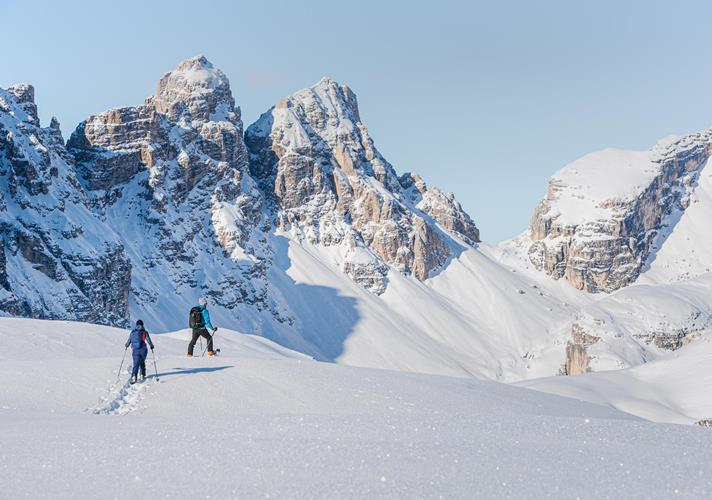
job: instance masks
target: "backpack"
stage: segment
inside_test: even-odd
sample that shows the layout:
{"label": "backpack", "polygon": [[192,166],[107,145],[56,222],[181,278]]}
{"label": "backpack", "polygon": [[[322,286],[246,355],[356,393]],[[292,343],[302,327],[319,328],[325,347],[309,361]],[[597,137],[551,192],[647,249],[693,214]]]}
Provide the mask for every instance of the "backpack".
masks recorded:
{"label": "backpack", "polygon": [[140,349],[144,346],[146,337],[145,331],[143,328],[135,327],[131,332],[129,337],[132,349],[136,350]]}
{"label": "backpack", "polygon": [[189,324],[190,328],[201,328],[205,326],[204,321],[202,308],[198,306],[194,306],[196,307],[191,308],[189,315]]}

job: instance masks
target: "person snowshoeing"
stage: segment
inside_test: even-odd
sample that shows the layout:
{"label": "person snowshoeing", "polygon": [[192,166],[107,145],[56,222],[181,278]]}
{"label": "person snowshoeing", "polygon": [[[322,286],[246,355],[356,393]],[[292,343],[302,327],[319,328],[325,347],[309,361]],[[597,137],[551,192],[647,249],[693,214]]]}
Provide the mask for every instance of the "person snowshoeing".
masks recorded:
{"label": "person snowshoeing", "polygon": [[133,384],[137,382],[138,373],[140,369],[142,381],[146,379],[146,368],[145,363],[148,352],[146,343],[153,352],[154,346],[149,334],[144,327],[143,321],[139,319],[130,334],[125,346],[127,348],[131,345],[132,349],[133,365],[130,383]]}
{"label": "person snowshoeing", "polygon": [[209,357],[216,354],[213,347],[213,339],[208,330],[216,331],[211,323],[209,313],[207,309],[207,301],[203,296],[199,300],[199,305],[195,306],[190,310],[189,319],[189,325],[192,329],[192,338],[189,344],[187,356],[192,358],[194,347],[199,337],[203,337],[207,339],[207,349]]}

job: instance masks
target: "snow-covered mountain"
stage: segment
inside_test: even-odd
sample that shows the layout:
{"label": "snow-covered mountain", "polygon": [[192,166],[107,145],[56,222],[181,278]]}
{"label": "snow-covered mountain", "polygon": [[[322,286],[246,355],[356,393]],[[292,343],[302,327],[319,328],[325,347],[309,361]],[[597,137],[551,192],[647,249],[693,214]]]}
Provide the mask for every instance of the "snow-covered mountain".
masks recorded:
{"label": "snow-covered mountain", "polygon": [[453,254],[479,241],[478,229],[453,196],[427,186],[417,174],[407,173],[399,178],[390,164],[380,155],[361,120],[355,94],[346,86],[340,86],[330,78],[324,78],[311,88],[302,90],[279,102],[247,130],[246,138],[251,154],[251,171],[277,208],[277,227],[311,243],[339,247],[339,266],[357,282],[378,295],[386,291],[389,266],[423,281],[444,265]]}
{"label": "snow-covered mountain", "polygon": [[481,243],[478,228],[454,197],[426,184],[416,173],[399,174],[377,150],[360,115],[354,91],[327,78],[278,102],[243,133],[243,124],[226,76],[201,55],[187,60],[159,80],[155,94],[142,104],[100,112],[81,123],[64,146],[57,124],[40,128],[30,86],[15,86],[0,93],[0,133],[3,243],[0,261],[0,311],[7,315],[77,320],[121,326],[140,316],[154,332],[185,328],[187,312],[201,294],[208,297],[215,323],[241,332],[257,334],[314,357],[367,367],[511,380],[630,367],[656,359],[710,332],[712,307],[708,220],[712,210],[711,132],[664,140],[647,152],[608,150],[583,157],[555,174],[526,234],[496,247]]}
{"label": "snow-covered mountain", "polygon": [[[657,249],[690,203],[690,198],[698,185],[700,175],[712,153],[712,130],[679,138],[672,137],[659,142],[649,151],[634,151],[610,149],[590,154],[566,166],[551,178],[547,195],[537,208],[531,222],[529,257],[536,267],[558,279],[564,277],[575,287],[589,292],[612,291],[634,282],[650,261],[655,259]],[[689,270],[680,269],[681,275]]]}
{"label": "snow-covered mountain", "polygon": [[41,318],[69,318],[90,322],[124,324],[128,316],[129,285],[131,278],[131,264],[126,255],[124,246],[116,234],[99,221],[91,209],[89,196],[81,187],[76,175],[74,159],[65,149],[58,122],[54,118],[48,128],[40,127],[32,86],[24,84],[0,90],[0,222],[2,241],[0,247],[0,308],[5,314]]}

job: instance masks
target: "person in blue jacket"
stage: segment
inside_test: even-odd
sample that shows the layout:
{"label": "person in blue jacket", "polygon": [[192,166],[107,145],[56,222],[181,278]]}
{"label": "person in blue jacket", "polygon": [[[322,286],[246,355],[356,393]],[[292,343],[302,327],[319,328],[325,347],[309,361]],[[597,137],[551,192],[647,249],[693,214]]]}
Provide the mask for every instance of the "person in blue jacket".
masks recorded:
{"label": "person in blue jacket", "polygon": [[189,325],[192,329],[192,337],[188,347],[188,351],[187,356],[192,358],[195,345],[199,337],[203,337],[207,339],[207,349],[209,357],[216,354],[213,347],[213,338],[208,330],[216,330],[211,323],[209,313],[207,309],[207,301],[204,297],[200,297],[198,305],[192,308],[189,315]]}
{"label": "person in blue jacket", "polygon": [[133,362],[131,384],[136,383],[139,370],[141,371],[142,381],[146,379],[146,368],[145,363],[148,352],[146,344],[148,344],[153,352],[154,346],[151,340],[150,336],[144,327],[143,321],[139,319],[130,334],[125,346],[127,349],[130,345],[132,348]]}

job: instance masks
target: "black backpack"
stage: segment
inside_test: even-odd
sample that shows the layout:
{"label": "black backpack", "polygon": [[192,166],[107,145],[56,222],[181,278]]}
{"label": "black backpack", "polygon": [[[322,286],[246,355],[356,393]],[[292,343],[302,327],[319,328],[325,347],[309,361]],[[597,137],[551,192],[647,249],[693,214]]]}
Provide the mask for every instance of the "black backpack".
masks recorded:
{"label": "black backpack", "polygon": [[197,306],[191,308],[189,315],[189,326],[192,328],[200,328],[205,326],[203,317],[202,308]]}

